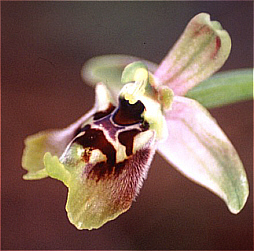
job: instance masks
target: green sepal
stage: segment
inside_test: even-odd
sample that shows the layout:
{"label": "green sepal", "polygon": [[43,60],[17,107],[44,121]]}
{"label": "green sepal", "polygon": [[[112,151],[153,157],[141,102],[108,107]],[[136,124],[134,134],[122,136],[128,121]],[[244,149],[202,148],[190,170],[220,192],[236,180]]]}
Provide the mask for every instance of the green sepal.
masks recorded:
{"label": "green sepal", "polygon": [[54,152],[55,152],[54,145],[54,143],[50,138],[52,134],[52,131],[45,131],[29,136],[25,139],[25,147],[22,158],[22,167],[29,172],[22,177],[26,180],[42,179],[48,176],[43,163],[43,157],[46,151],[50,149]]}

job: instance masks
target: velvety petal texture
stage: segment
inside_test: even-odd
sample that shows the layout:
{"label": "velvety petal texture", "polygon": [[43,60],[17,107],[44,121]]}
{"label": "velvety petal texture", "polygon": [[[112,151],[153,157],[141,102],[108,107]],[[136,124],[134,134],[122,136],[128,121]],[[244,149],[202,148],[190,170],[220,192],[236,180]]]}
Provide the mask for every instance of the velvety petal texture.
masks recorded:
{"label": "velvety petal texture", "polygon": [[203,80],[210,76],[222,66],[228,57],[231,49],[231,40],[226,30],[223,30],[219,22],[215,21],[210,21],[210,15],[205,13],[200,13],[193,18],[188,24],[184,32],[154,73],[155,76],[159,78],[162,83],[167,85],[174,91],[175,95],[180,95],[182,96],[186,94],[188,90],[192,88]]}
{"label": "velvety petal texture", "polygon": [[172,109],[165,114],[169,133],[168,139],[158,145],[158,150],[160,154],[183,174],[190,179],[212,191],[224,200],[232,213],[238,213],[243,207],[247,199],[249,191],[246,175],[241,161],[236,151],[226,136],[222,131],[216,122],[211,116],[206,109],[201,106],[198,102],[187,98],[175,96],[174,99]]}
{"label": "velvety petal texture", "polygon": [[[129,209],[133,201],[142,185],[143,181],[146,177],[149,166],[155,152],[153,133],[151,137],[145,145],[138,151],[126,160],[121,167],[116,167],[110,171],[103,172],[105,168],[101,164],[101,168],[90,173],[93,167],[90,163],[86,163],[78,154],[82,149],[77,145],[73,144],[69,150],[65,153],[60,162],[57,156],[53,156],[49,153],[45,153],[44,161],[47,172],[50,177],[60,180],[69,188],[68,196],[66,208],[70,222],[75,225],[78,229],[91,229],[98,228],[110,220],[114,219],[121,214]],[[95,161],[99,161],[98,157]]]}

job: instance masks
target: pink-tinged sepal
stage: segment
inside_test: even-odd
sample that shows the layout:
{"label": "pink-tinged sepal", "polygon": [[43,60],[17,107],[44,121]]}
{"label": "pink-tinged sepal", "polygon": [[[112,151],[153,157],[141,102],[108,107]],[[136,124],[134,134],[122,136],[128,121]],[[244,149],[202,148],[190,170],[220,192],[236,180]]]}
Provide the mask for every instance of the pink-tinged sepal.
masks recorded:
{"label": "pink-tinged sepal", "polygon": [[185,95],[187,91],[202,81],[210,76],[216,71],[220,69],[228,57],[231,49],[231,40],[226,30],[223,30],[219,22],[215,21],[210,21],[210,15],[205,13],[200,13],[193,18],[188,24],[184,32],[171,50],[158,67],[154,74],[162,83],[168,86],[173,90],[175,95]]}
{"label": "pink-tinged sepal", "polygon": [[165,113],[168,129],[168,136],[167,140],[158,144],[158,152],[170,163],[178,170],[188,178],[212,191],[224,200],[232,213],[238,213],[244,206],[249,193],[247,177],[241,161],[237,153],[232,144],[206,109],[197,102],[187,98],[176,96],[173,101],[172,110]]}

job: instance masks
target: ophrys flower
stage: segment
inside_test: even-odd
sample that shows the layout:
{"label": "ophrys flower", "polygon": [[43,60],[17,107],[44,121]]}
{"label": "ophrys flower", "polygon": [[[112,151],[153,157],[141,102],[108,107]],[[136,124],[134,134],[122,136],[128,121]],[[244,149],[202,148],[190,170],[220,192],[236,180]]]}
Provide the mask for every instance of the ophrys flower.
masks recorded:
{"label": "ophrys flower", "polygon": [[48,176],[60,180],[68,187],[69,191],[66,208],[70,221],[79,229],[87,229],[98,228],[108,221],[113,219],[130,208],[133,200],[137,195],[147,174],[151,162],[156,150],[168,161],[186,176],[209,189],[222,198],[227,204],[231,212],[236,213],[240,211],[245,204],[248,194],[248,184],[243,166],[233,146],[206,109],[196,101],[183,97],[187,91],[212,74],[222,66],[230,53],[231,43],[228,33],[222,29],[218,22],[211,22],[208,14],[201,13],[193,18],[176,44],[158,67],[149,62],[134,62],[126,66],[122,74],[121,83],[102,83],[97,81],[93,66],[99,59],[92,60],[83,68],[83,75],[86,80],[96,84],[96,95],[95,106],[86,114],[75,123],[64,129],[41,132],[27,138],[22,163],[23,167],[29,172],[23,178],[28,179],[40,179]]}

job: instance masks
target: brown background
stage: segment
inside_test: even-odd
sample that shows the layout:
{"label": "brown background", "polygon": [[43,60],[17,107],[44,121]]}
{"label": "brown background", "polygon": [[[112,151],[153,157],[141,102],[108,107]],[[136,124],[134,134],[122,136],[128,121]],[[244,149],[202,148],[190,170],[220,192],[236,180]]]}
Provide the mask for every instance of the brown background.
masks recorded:
{"label": "brown background", "polygon": [[233,44],[231,56],[222,70],[251,67],[253,51],[252,2],[2,2],[2,162],[2,249],[214,249],[252,249],[253,232],[252,189],[252,118],[253,114],[251,101],[211,110],[211,112],[234,144],[245,166],[250,183],[251,191],[249,199],[243,211],[238,215],[231,214],[221,200],[208,191],[192,183],[167,164],[160,156],[156,155],[146,180],[139,196],[129,211],[100,229],[92,231],[78,231],[68,221],[65,210],[67,189],[61,182],[47,178],[40,181],[23,181],[22,176],[25,172],[20,166],[23,147],[23,141],[26,136],[48,128],[61,128],[71,123],[93,106],[94,90],[83,83],[80,77],[81,66],[87,59],[97,55],[113,53],[130,54],[159,63],[181,33],[188,21],[198,12],[209,12],[214,20],[219,20],[231,35]]}

